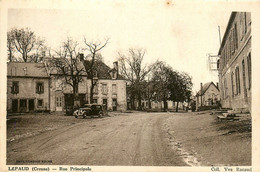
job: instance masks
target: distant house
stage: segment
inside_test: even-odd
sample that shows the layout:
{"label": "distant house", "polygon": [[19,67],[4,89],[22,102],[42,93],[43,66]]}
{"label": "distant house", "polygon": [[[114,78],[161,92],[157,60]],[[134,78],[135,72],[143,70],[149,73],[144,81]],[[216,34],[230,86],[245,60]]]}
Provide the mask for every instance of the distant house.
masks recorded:
{"label": "distant house", "polygon": [[[48,111],[65,111],[67,106],[73,106],[72,87],[64,83],[62,77],[54,70],[50,70],[46,63],[22,63],[11,62],[7,64],[7,111],[12,113],[21,112]],[[95,80],[97,84],[94,89],[94,103],[103,104],[107,110],[120,111],[126,110],[126,83],[123,77],[118,74],[118,67],[117,62],[114,62],[114,66],[112,69],[102,62],[96,70],[97,74]],[[82,81],[79,85],[79,94],[80,104],[89,103],[90,95],[90,81],[85,74]]]}
{"label": "distant house", "polygon": [[232,12],[221,44],[218,54],[220,58],[218,64],[219,79],[221,96],[221,101],[222,107],[235,109],[243,109],[250,112],[251,110],[251,98],[252,80],[251,76],[252,74],[251,64],[251,13],[247,12]]}
{"label": "distant house", "polygon": [[12,113],[21,112],[45,111],[50,110],[50,102],[49,97],[50,93],[49,89],[50,85],[50,77],[47,73],[47,71],[44,65],[39,63],[30,63],[12,62],[7,64],[7,111]]}
{"label": "distant house", "polygon": [[197,110],[201,108],[199,107],[204,107],[209,106],[207,107],[217,106],[220,101],[220,92],[218,87],[218,83],[216,86],[213,82],[207,82],[209,83],[205,83],[204,86],[201,82],[201,88],[196,95],[196,108]]}

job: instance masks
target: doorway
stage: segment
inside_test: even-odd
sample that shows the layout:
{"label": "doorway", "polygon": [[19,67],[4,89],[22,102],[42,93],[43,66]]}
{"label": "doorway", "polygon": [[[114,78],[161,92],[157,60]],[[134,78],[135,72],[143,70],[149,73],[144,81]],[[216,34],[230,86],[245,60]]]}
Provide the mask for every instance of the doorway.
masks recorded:
{"label": "doorway", "polygon": [[13,99],[12,102],[12,112],[14,113],[18,112],[18,99]]}
{"label": "doorway", "polygon": [[107,99],[103,99],[103,102],[104,110],[107,110]]}
{"label": "doorway", "polygon": [[34,99],[29,99],[29,112],[33,112],[34,110]]}
{"label": "doorway", "polygon": [[112,99],[112,105],[113,111],[117,111],[117,99]]}

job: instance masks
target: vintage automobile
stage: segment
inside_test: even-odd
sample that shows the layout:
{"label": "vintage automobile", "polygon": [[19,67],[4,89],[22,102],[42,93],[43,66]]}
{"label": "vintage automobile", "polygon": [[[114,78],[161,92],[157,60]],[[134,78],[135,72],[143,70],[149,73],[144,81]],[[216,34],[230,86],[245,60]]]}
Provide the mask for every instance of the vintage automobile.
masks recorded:
{"label": "vintage automobile", "polygon": [[85,105],[77,110],[75,110],[73,114],[76,117],[74,118],[79,118],[81,115],[84,119],[85,118],[88,116],[92,117],[96,116],[101,117],[103,116],[103,109],[102,105],[96,104],[85,104]]}

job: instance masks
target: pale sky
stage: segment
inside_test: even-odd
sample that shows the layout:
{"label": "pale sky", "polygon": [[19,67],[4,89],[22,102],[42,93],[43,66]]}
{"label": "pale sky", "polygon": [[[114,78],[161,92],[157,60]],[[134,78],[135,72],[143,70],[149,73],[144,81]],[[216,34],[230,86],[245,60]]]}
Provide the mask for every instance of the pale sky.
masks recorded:
{"label": "pale sky", "polygon": [[[81,5],[77,4],[77,8],[72,7],[47,9],[37,8],[14,8],[8,10],[8,29],[15,27],[29,27],[36,35],[46,39],[48,45],[53,49],[57,48],[64,39],[68,36],[72,37],[80,43],[83,43],[84,35],[89,41],[102,40],[105,38],[110,38],[110,42],[101,53],[107,65],[112,66],[112,62],[117,59],[117,52],[127,52],[128,48],[142,48],[146,50],[145,63],[150,64],[158,59],[164,61],[174,69],[186,72],[192,76],[194,85],[193,90],[196,91],[200,88],[200,82],[204,83],[212,81],[218,82],[217,72],[209,72],[207,65],[207,52],[216,55],[220,46],[218,28],[219,25],[221,29],[221,36],[223,36],[229,18],[233,8],[222,8],[226,4],[215,3],[181,3],[177,1],[173,5],[171,1],[147,1],[131,3],[125,3],[117,1],[109,1],[105,3],[101,3],[101,1],[87,1],[90,3],[85,3]],[[220,5],[217,9],[216,5]]]}

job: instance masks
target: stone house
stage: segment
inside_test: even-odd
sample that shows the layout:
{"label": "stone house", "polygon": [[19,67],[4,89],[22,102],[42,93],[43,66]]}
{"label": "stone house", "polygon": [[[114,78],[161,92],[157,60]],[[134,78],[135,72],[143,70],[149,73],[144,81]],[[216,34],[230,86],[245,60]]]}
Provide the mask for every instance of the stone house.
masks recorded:
{"label": "stone house", "polygon": [[196,108],[198,111],[199,107],[203,107],[208,106],[208,107],[217,106],[220,100],[220,92],[218,87],[218,83],[216,86],[213,82],[207,82],[209,83],[205,83],[204,86],[201,82],[201,88],[196,95]]}
{"label": "stone house", "polygon": [[50,101],[49,99],[50,95],[49,86],[50,82],[50,78],[44,65],[44,64],[13,62],[7,64],[7,111],[12,113],[21,112],[44,111],[50,110]]}
{"label": "stone house", "polygon": [[[8,87],[7,90],[7,108],[8,112],[19,112],[42,111],[65,111],[67,106],[73,106],[72,91],[72,87],[64,83],[62,78],[55,71],[49,69],[45,63],[18,63],[10,62],[7,67],[8,71],[7,78]],[[95,79],[96,85],[94,89],[94,103],[103,104],[107,110],[122,111],[126,111],[126,83],[123,77],[118,74],[118,66],[117,62],[114,62],[114,67],[111,69],[103,63],[97,70],[97,76]],[[89,102],[90,96],[90,88],[91,82],[86,75],[82,75],[84,81],[79,84],[79,94],[80,104],[82,105]]]}
{"label": "stone house", "polygon": [[218,66],[219,78],[221,97],[221,101],[222,107],[227,108],[232,108],[233,110],[242,109],[246,111],[251,111],[251,86],[251,47],[251,13],[247,12],[232,12],[222,41],[221,46],[218,53],[219,57]]}

